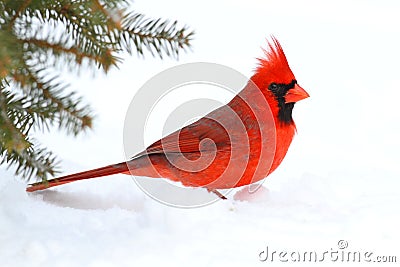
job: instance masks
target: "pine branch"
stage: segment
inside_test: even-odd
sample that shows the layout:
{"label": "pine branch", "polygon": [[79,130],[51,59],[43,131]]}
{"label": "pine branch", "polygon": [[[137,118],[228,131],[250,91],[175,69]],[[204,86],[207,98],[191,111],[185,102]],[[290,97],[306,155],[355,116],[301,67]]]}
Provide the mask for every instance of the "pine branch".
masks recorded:
{"label": "pine branch", "polygon": [[[87,61],[99,66],[102,67],[105,72],[109,71],[110,66],[116,66],[122,60],[118,57],[114,56],[110,49],[107,48],[103,50],[93,52],[93,49],[86,51],[84,51],[78,47],[69,45],[67,41],[63,42],[55,43],[50,43],[45,40],[40,40],[33,38],[23,40],[24,43],[30,46],[36,46],[36,49],[41,50],[46,50],[52,53],[56,58],[65,59],[71,66],[69,67],[78,67],[83,64],[83,60],[87,59]],[[47,51],[42,51],[44,53]]]}
{"label": "pine branch", "polygon": [[24,177],[30,177],[33,175],[43,180],[47,179],[48,175],[53,175],[57,172],[56,163],[56,159],[54,155],[42,148],[35,148],[36,146],[30,142],[27,136],[34,122],[32,115],[34,115],[24,108],[24,100],[18,97],[14,94],[6,90],[2,80],[0,90],[0,153],[1,159],[0,164],[8,163],[8,167],[13,166],[17,167],[15,171],[16,175],[20,175]]}
{"label": "pine branch", "polygon": [[24,11],[30,4],[32,0],[25,0],[24,2],[20,1],[15,1],[16,3],[20,2],[21,5],[18,8],[11,18],[9,22],[9,24],[10,30],[14,25],[14,23],[16,20]]}
{"label": "pine branch", "polygon": [[[40,69],[36,71],[31,70],[30,66],[25,66],[23,73],[16,72],[13,76],[15,82],[24,90],[25,94],[32,97],[28,100],[29,105],[24,108],[36,114],[36,125],[49,127],[48,122],[52,125],[56,125],[61,129],[66,129],[68,134],[69,133],[76,135],[80,132],[92,126],[91,112],[89,107],[82,104],[82,99],[74,96],[77,94],[73,92],[66,94],[64,93],[68,86],[58,82],[56,77],[48,78],[46,80],[45,76],[48,76],[45,69]],[[35,87],[30,86],[34,83]]]}
{"label": "pine branch", "polygon": [[3,147],[10,153],[13,151],[20,152],[30,147],[29,141],[27,143],[26,137],[23,132],[27,126],[28,122],[23,120],[28,119],[22,115],[24,114],[14,112],[16,105],[17,107],[20,105],[19,100],[15,100],[15,95],[10,92],[7,92],[3,86],[0,90],[0,126],[1,124],[0,133],[1,139],[0,146]]}
{"label": "pine branch", "polygon": [[38,179],[45,180],[50,176],[54,176],[55,174],[59,173],[59,168],[57,168],[58,163],[56,157],[50,152],[43,148],[38,147],[35,145],[31,144],[30,148],[24,150],[19,153],[15,151],[11,153],[0,144],[0,155],[1,159],[0,163],[2,166],[5,162],[7,164],[9,169],[12,166],[16,166],[15,173],[16,175],[27,178],[34,176]]}
{"label": "pine branch", "polygon": [[164,54],[177,58],[179,54],[180,49],[184,49],[188,48],[194,34],[193,32],[188,32],[188,27],[178,28],[177,25],[177,20],[171,23],[167,20],[162,21],[161,19],[147,19],[144,15],[132,12],[127,14],[123,19],[123,29],[124,29],[119,37],[120,42],[128,52],[132,53],[132,44],[140,55],[144,54],[144,48],[146,48],[154,57],[156,53],[162,58]]}
{"label": "pine branch", "polygon": [[180,52],[189,49],[193,34],[187,27],[179,27],[177,21],[147,18],[143,15],[129,10],[129,1],[123,0],[0,0],[0,165],[17,166],[16,173],[28,179],[34,176],[40,179],[45,179],[56,172],[56,158],[51,152],[41,148],[31,136],[37,130],[50,130],[52,126],[64,130],[69,134],[76,135],[92,126],[92,113],[89,108],[75,92],[70,89],[68,84],[61,80],[60,73],[65,65],[71,70],[79,70],[84,66],[101,68],[105,73],[122,61],[117,55],[124,51],[133,54],[136,50],[139,56],[144,56],[147,51],[153,56],[178,58]]}

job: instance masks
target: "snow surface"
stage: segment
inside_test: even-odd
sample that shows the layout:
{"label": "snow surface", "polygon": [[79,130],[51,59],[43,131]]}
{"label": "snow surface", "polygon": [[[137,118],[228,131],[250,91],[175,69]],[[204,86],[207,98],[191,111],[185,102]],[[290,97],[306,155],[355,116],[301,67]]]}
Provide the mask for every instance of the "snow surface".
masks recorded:
{"label": "snow surface", "polygon": [[[269,250],[293,252],[316,251],[320,253],[338,250],[338,241],[348,241],[347,251],[373,252],[374,256],[397,256],[397,263],[362,263],[368,266],[397,266],[400,260],[398,245],[400,238],[400,167],[400,114],[398,110],[399,88],[400,6],[399,1],[336,1],[329,3],[318,1],[213,1],[151,1],[137,0],[133,5],[138,10],[150,15],[175,18],[196,29],[193,51],[183,55],[179,62],[168,60],[127,58],[119,70],[114,70],[108,75],[71,77],[71,83],[92,104],[97,116],[93,130],[76,138],[68,137],[57,131],[37,136],[63,159],[63,173],[71,173],[124,160],[122,133],[125,112],[136,91],[145,81],[166,68],[185,62],[208,61],[228,65],[250,76],[268,34],[275,34],[282,44],[297,79],[312,97],[297,104],[294,111],[298,132],[286,158],[276,172],[267,178],[261,189],[250,195],[245,188],[240,188],[228,195],[229,200],[194,209],[180,209],[160,204],[144,194],[128,176],[122,175],[79,182],[32,194],[25,193],[26,183],[14,177],[10,171],[0,169],[0,266],[268,266],[286,266],[294,262],[259,261],[268,245]],[[326,259],[317,265],[329,266],[350,265]],[[154,131],[154,136],[148,136],[149,140],[157,140],[159,132]],[[295,266],[309,266],[317,263],[296,263]]]}

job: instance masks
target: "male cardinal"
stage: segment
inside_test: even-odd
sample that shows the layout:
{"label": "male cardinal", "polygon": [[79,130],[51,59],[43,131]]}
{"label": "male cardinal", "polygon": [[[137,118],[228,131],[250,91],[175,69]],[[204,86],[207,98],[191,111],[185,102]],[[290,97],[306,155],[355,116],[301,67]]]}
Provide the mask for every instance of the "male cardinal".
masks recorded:
{"label": "male cardinal", "polygon": [[265,58],[260,59],[254,74],[240,93],[235,96],[229,103],[213,111],[197,121],[165,137],[154,143],[128,161],[32,184],[26,190],[30,192],[81,180],[111,175],[119,173],[157,178],[165,178],[180,182],[185,186],[194,187],[203,187],[223,198],[217,190],[238,187],[256,182],[266,177],[279,166],[286,154],[296,130],[292,117],[292,110],[296,102],[309,97],[308,93],[298,85],[297,81],[290,68],[280,43],[272,36],[272,42],[268,43],[268,49],[265,53]]}

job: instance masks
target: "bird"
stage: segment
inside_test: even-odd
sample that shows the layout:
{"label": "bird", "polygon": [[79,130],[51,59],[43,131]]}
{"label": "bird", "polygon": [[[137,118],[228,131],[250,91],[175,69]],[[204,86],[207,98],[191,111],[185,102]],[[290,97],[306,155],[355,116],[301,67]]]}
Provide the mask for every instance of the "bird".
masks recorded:
{"label": "bird", "polygon": [[94,169],[30,184],[25,190],[32,192],[81,180],[102,177],[121,173],[136,176],[145,176],[150,178],[165,178],[180,183],[186,187],[204,188],[225,200],[227,198],[217,190],[234,188],[252,184],[265,178],[273,172],[280,165],[288,150],[296,131],[296,126],[293,120],[292,113],[295,103],[309,97],[308,93],[299,85],[289,65],[281,44],[275,37],[271,35],[271,40],[267,42],[267,48],[263,50],[264,56],[257,59],[257,65],[253,74],[240,92],[231,99],[227,104],[217,108],[198,120],[168,135],[153,143],[144,150],[126,161]]}

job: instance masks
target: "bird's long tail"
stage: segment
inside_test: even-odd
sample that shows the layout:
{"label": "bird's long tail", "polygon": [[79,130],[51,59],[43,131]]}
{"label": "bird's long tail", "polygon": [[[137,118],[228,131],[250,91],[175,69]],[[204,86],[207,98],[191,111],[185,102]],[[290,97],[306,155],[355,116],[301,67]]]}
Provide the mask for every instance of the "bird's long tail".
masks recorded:
{"label": "bird's long tail", "polygon": [[56,178],[42,182],[33,183],[29,185],[26,190],[28,192],[32,192],[45,189],[56,186],[76,181],[81,180],[111,175],[121,173],[129,173],[128,165],[125,161],[120,163],[111,165],[91,170],[73,174],[67,175],[62,177]]}

